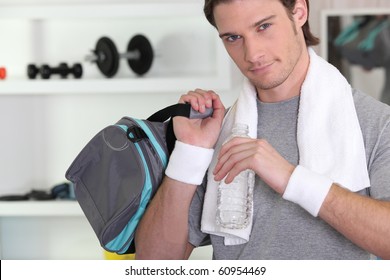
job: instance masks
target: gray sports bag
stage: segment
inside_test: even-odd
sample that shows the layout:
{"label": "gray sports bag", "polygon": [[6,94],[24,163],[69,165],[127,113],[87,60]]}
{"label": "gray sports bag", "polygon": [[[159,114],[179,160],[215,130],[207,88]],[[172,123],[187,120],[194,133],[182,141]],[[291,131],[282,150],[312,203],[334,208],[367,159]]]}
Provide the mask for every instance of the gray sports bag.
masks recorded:
{"label": "gray sports bag", "polygon": [[175,139],[171,117],[178,116],[184,116],[190,118],[208,118],[212,113],[211,109],[202,114],[192,110],[190,104],[175,104],[159,111],[151,116],[146,121],[130,117],[124,117],[115,124],[107,127],[102,130],[95,136],[90,141],[77,156],[67,171],[65,177],[74,184],[76,198],[98,238],[101,245],[105,250],[119,254],[135,253],[135,246],[133,241],[136,228],[150,201],[161,183],[170,153],[174,145]]}

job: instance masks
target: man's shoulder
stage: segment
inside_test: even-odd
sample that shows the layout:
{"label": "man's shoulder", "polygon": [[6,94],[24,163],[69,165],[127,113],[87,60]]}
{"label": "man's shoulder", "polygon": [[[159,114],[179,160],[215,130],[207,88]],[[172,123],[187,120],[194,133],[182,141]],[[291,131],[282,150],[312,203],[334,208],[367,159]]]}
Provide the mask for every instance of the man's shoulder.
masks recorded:
{"label": "man's shoulder", "polygon": [[357,115],[361,126],[365,126],[368,125],[372,127],[373,125],[383,127],[388,125],[390,121],[390,106],[358,90],[353,89],[353,97]]}
{"label": "man's shoulder", "polygon": [[357,90],[353,90],[353,97],[355,105],[357,115],[362,133],[366,149],[367,154],[367,159],[374,157],[379,145],[383,148],[382,145],[388,145],[386,139],[390,139],[390,106],[381,102],[370,96]]}

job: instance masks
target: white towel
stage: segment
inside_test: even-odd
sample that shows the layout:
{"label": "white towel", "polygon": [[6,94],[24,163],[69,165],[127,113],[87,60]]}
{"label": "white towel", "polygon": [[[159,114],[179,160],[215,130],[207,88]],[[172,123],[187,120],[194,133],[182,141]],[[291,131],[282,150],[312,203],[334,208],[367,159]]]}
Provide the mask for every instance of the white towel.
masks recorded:
{"label": "white towel", "polygon": [[[297,130],[297,139],[299,154],[299,164],[310,170],[327,176],[335,182],[354,192],[364,189],[370,185],[366,162],[364,143],[354,104],[351,87],[338,70],[316,54],[313,49],[309,48],[310,63],[307,75],[301,89]],[[214,156],[209,168],[208,181],[203,210],[201,228],[203,232],[215,235],[223,236],[225,245],[234,245],[246,243],[249,239],[252,227],[252,221],[246,229],[225,229],[216,224],[216,211],[218,182],[214,181],[212,172],[217,162],[217,157],[222,144],[230,134],[234,122],[246,123],[249,127],[250,137],[257,138],[257,105],[256,101],[257,95],[255,88],[249,81],[245,80],[239,98],[226,115],[219,139],[216,144]]]}

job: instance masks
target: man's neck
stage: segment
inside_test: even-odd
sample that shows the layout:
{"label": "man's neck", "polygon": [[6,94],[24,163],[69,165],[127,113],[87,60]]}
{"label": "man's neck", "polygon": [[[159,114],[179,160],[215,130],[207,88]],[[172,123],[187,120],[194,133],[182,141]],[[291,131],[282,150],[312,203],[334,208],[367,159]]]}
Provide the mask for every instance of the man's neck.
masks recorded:
{"label": "man's neck", "polygon": [[309,51],[304,51],[300,60],[291,74],[284,83],[272,89],[266,90],[256,88],[257,94],[260,101],[266,103],[274,103],[283,101],[288,100],[295,97],[300,95],[302,85],[306,77],[307,72],[310,64]]}

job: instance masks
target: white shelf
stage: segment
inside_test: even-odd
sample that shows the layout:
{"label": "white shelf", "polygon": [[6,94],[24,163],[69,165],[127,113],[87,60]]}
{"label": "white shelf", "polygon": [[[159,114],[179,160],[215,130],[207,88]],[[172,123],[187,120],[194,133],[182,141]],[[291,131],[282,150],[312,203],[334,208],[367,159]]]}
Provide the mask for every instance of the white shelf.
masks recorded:
{"label": "white shelf", "polygon": [[212,77],[203,77],[192,76],[194,77],[170,78],[131,78],[127,79],[123,78],[119,79],[84,79],[76,80],[72,79],[58,80],[14,80],[6,80],[1,82],[0,95],[32,95],[49,94],[53,95],[60,94],[85,94],[130,93],[139,93],[155,91],[155,86],[158,86],[158,92],[171,92],[184,91],[200,87],[223,90],[229,89],[231,85],[229,81],[225,79],[221,76],[220,78]]}
{"label": "white shelf", "polygon": [[43,217],[66,216],[66,217],[73,216],[85,216],[81,209],[79,205],[76,201],[8,201],[2,201],[0,204],[0,217],[34,217],[32,216]]}

